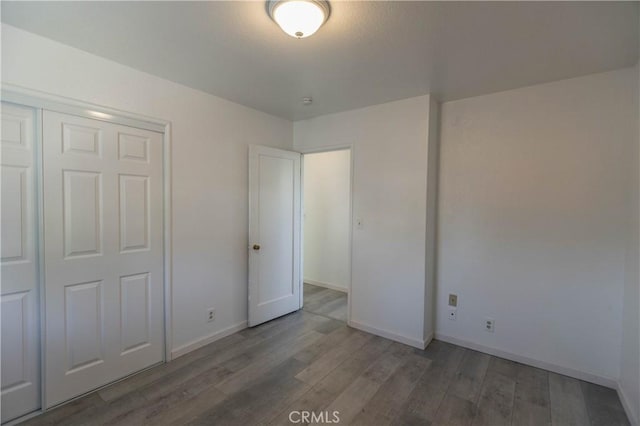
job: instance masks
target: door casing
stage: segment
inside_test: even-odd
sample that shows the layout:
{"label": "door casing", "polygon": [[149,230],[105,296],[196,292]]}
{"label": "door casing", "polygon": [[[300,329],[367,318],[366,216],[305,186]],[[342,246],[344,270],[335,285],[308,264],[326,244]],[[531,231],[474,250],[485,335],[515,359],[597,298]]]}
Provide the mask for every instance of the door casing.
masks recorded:
{"label": "door casing", "polygon": [[353,195],[354,173],[354,144],[344,144],[342,145],[332,145],[320,147],[306,148],[296,149],[302,156],[301,172],[302,176],[301,193],[302,212],[301,229],[301,245],[300,256],[301,260],[300,275],[301,289],[300,294],[301,300],[299,305],[303,306],[303,300],[304,296],[303,292],[304,270],[304,254],[303,250],[304,244],[304,186],[304,164],[305,154],[311,154],[336,151],[345,150],[349,150],[350,154],[350,183],[349,206],[349,239],[348,237],[349,246],[348,250],[349,256],[348,260],[349,276],[349,281],[347,295],[347,324],[351,326],[352,298],[352,274],[353,242],[353,224],[354,220],[353,213]]}

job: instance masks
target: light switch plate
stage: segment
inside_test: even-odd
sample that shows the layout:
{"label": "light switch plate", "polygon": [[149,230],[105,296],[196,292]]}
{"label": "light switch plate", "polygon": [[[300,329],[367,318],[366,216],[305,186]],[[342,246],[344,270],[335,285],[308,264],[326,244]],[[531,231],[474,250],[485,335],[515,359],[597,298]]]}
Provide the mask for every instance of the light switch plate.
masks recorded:
{"label": "light switch plate", "polygon": [[448,305],[452,307],[457,307],[457,295],[455,294],[449,294],[449,300]]}

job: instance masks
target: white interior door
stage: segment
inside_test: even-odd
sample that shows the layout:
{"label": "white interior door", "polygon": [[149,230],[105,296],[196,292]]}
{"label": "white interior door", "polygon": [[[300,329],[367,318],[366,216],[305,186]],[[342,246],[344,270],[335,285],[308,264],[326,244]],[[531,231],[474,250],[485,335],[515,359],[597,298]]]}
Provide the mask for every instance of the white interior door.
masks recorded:
{"label": "white interior door", "polygon": [[49,407],[162,361],[164,356],[163,309],[163,181],[162,135],[158,133],[44,110],[43,117],[43,145],[46,337],[45,405]]}
{"label": "white interior door", "polygon": [[301,308],[300,294],[301,290],[300,263],[301,183],[301,155],[298,153],[260,146],[251,146],[249,153],[249,198],[250,221],[249,244],[249,306],[248,325],[254,326],[294,311]]}
{"label": "white interior door", "polygon": [[1,162],[1,302],[1,383],[2,423],[40,408],[39,306],[38,297],[38,265],[36,252],[35,175],[34,163],[35,143],[35,110],[2,103]]}

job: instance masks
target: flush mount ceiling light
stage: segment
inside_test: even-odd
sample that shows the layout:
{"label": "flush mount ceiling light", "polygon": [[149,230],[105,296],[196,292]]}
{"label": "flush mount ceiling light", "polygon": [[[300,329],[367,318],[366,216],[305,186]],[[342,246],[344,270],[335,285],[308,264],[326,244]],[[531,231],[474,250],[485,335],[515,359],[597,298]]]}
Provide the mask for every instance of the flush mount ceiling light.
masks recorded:
{"label": "flush mount ceiling light", "polygon": [[329,16],[330,12],[330,7],[328,1],[324,0],[269,0],[267,3],[267,8],[269,15],[281,28],[286,33],[293,37],[300,38],[304,38],[313,34],[325,23]]}

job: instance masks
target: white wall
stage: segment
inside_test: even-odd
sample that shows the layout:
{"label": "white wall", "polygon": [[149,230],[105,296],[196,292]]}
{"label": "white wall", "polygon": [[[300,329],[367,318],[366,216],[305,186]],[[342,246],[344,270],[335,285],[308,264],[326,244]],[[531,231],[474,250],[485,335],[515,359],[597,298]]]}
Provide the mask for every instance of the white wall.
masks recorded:
{"label": "white wall", "polygon": [[353,216],[362,218],[363,229],[353,228],[351,300],[351,325],[421,347],[425,335],[424,322],[426,235],[429,114],[430,100],[429,95],[413,98],[315,118],[294,123],[294,147],[298,149],[320,148],[335,145],[353,145]]}
{"label": "white wall", "polygon": [[[290,148],[292,144],[292,123],[168,81],[3,24],[2,29],[2,82],[16,85],[139,114],[170,120],[172,124],[173,259],[173,348],[178,348],[230,327],[242,325],[247,318],[248,164],[248,143]],[[208,307],[216,307],[216,320],[212,324],[205,321]]]}
{"label": "white wall", "polygon": [[638,104],[640,96],[640,63],[635,67],[636,81],[635,95],[636,127],[636,134],[635,153],[629,157],[633,172],[633,183],[630,200],[629,213],[630,229],[627,240],[627,255],[625,261],[625,278],[623,311],[621,365],[620,374],[620,395],[632,423],[636,425],[640,424],[640,274],[639,265],[640,251],[639,247],[640,235],[640,174],[639,169],[640,157],[640,117]]}
{"label": "white wall", "polygon": [[[628,199],[632,186],[632,156],[636,156],[638,110],[634,106],[634,70],[630,68],[446,103],[442,104],[438,244],[437,334],[506,354],[532,359],[540,364],[614,386],[619,375],[626,236],[628,232]],[[447,320],[447,297],[450,292],[458,295],[457,321]],[[495,333],[482,331],[485,316],[496,320]]]}
{"label": "white wall", "polygon": [[351,178],[350,165],[350,150],[333,151],[309,154],[304,155],[304,281],[310,283],[347,291],[350,279],[349,261],[350,193]]}

